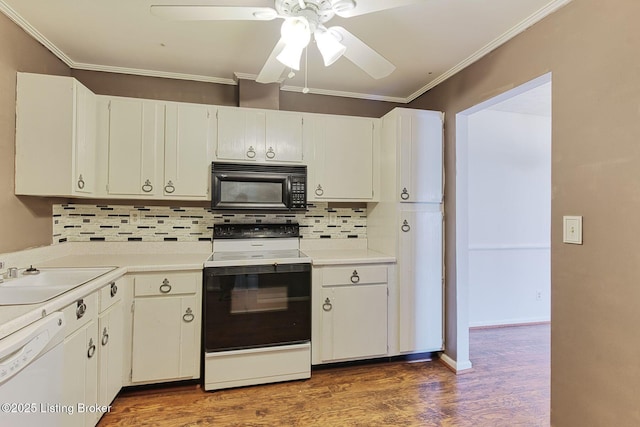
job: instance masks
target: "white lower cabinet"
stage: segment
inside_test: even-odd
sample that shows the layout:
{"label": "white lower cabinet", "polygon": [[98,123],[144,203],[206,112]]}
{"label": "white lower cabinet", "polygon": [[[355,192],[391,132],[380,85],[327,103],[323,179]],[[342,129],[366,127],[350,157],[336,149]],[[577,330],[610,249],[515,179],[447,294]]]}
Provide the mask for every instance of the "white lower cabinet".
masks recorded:
{"label": "white lower cabinet", "polygon": [[313,305],[312,312],[314,328],[312,332],[312,364],[380,357],[387,355],[388,294],[387,287],[388,267],[384,265],[353,264],[345,266],[314,266],[313,275]]}
{"label": "white lower cabinet", "polygon": [[65,427],[75,427],[94,426],[98,420],[95,412],[80,411],[81,405],[95,405],[98,399],[98,322],[97,318],[98,308],[98,296],[96,292],[86,297],[78,300],[64,309],[65,318],[67,322],[64,350],[63,405],[70,410],[65,411]]}
{"label": "white lower cabinet", "polygon": [[[98,357],[99,366],[98,373],[98,403],[101,407],[110,405],[122,387],[122,374],[124,362],[124,325],[121,281],[111,283],[99,291],[99,300],[100,312],[98,316],[98,334],[100,345]],[[98,416],[102,415],[101,411]]]}
{"label": "white lower cabinet", "polygon": [[200,370],[201,291],[202,281],[201,271],[187,272],[145,273],[134,275],[134,297],[131,378],[132,384],[141,383],[150,383],[199,378]]}

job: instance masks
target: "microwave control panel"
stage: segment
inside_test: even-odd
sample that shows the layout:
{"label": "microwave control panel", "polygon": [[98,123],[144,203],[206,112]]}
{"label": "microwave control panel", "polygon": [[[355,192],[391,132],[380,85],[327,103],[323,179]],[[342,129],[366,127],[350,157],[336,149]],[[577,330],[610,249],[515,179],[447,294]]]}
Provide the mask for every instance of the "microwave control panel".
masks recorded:
{"label": "microwave control panel", "polygon": [[291,176],[291,209],[302,208],[306,208],[306,181],[305,177]]}

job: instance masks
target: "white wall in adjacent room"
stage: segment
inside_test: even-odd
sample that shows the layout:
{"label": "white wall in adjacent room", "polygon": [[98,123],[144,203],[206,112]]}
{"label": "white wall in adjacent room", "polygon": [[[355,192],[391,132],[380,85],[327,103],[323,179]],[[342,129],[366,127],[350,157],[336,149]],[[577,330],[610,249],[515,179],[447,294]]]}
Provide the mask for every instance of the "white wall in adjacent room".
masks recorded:
{"label": "white wall in adjacent room", "polygon": [[470,115],[468,122],[468,147],[469,307],[469,326],[481,326],[550,321],[550,217],[551,195],[551,111],[538,115],[486,109]]}

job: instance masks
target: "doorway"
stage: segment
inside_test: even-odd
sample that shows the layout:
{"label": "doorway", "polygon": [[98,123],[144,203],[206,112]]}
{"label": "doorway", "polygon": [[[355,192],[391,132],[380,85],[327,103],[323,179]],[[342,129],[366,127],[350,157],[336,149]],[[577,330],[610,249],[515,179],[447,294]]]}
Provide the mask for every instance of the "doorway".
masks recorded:
{"label": "doorway", "polygon": [[458,371],[472,368],[469,356],[469,327],[517,324],[550,321],[550,267],[551,137],[551,74],[549,73],[466,110],[456,115],[456,262],[457,284],[457,352],[456,367]]}

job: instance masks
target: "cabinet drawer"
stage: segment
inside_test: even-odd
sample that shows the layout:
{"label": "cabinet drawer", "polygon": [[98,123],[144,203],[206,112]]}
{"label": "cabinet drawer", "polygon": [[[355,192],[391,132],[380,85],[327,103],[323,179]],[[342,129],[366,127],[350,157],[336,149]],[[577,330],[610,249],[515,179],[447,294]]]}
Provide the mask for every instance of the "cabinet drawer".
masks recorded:
{"label": "cabinet drawer", "polygon": [[123,290],[118,287],[121,282],[112,281],[108,284],[102,288],[98,291],[99,297],[99,313],[103,313],[103,312],[114,304],[122,299]]}
{"label": "cabinet drawer", "polygon": [[322,286],[350,285],[359,284],[387,283],[387,267],[376,265],[372,266],[368,265],[351,265],[343,267],[335,267],[324,269],[322,276]]}
{"label": "cabinet drawer", "polygon": [[196,293],[198,285],[198,278],[201,277],[202,272],[184,273],[174,273],[165,273],[141,274],[134,277],[134,294],[136,297],[141,296],[157,296],[168,295],[189,294]]}
{"label": "cabinet drawer", "polygon": [[98,293],[94,292],[86,297],[78,299],[63,310],[67,324],[66,325],[65,336],[68,336],[86,324],[91,320],[96,318],[98,310]]}

